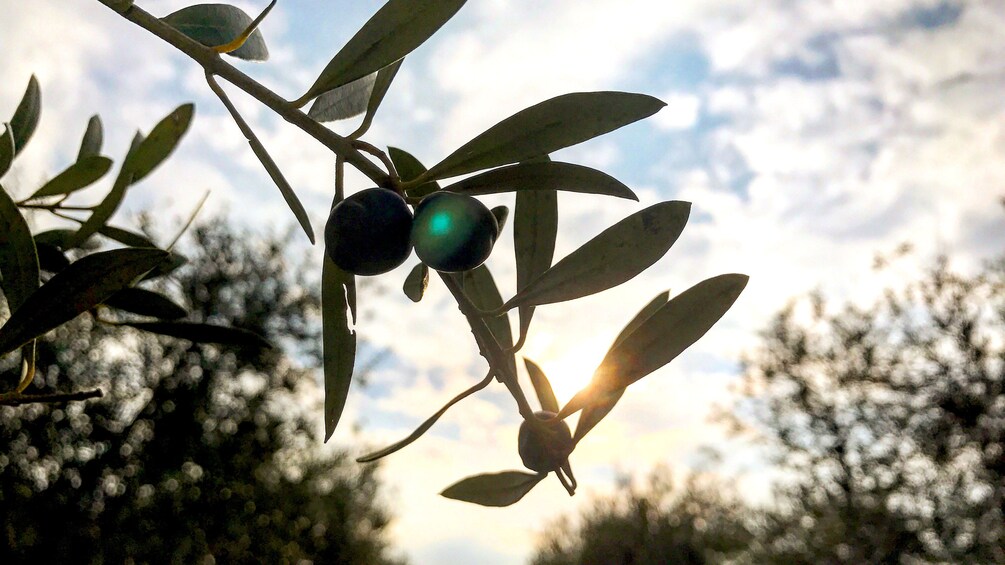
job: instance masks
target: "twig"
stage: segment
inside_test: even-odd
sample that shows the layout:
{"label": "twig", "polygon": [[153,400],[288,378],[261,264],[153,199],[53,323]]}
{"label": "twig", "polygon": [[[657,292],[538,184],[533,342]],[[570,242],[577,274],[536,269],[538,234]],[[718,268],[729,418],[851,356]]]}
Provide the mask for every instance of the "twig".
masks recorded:
{"label": "twig", "polygon": [[352,143],[355,148],[370,154],[378,158],[383,164],[387,170],[392,180],[392,185],[399,185],[399,179],[395,167],[387,154],[371,144],[358,139],[353,139]]}
{"label": "twig", "polygon": [[14,393],[0,394],[0,405],[13,406],[17,406],[36,403],[63,403],[73,401],[80,401],[95,398],[102,398],[103,392],[99,389],[69,393],[47,394],[22,394]]}

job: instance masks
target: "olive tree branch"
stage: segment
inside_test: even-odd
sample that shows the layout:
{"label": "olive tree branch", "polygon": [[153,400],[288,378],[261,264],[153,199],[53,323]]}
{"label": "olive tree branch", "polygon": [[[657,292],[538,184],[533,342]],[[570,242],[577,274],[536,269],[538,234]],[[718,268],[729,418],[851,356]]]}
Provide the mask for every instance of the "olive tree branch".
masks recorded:
{"label": "olive tree branch", "polygon": [[370,143],[357,139],[352,139],[352,146],[359,150],[370,154],[378,158],[383,164],[392,180],[392,185],[397,186],[401,183],[393,164],[389,157],[386,153]]}
{"label": "olive tree branch", "polygon": [[337,134],[306,115],[300,109],[225,61],[213,49],[196,42],[169,25],[135,5],[131,1],[115,0],[97,0],[131,22],[146,30],[183,52],[201,66],[208,73],[219,76],[256,99],[286,120],[317,140],[380,186],[390,186],[391,178],[355,148],[348,139]]}
{"label": "olive tree branch", "polygon": [[9,393],[0,394],[0,405],[11,406],[17,406],[35,403],[63,403],[73,401],[79,401],[94,398],[99,398],[103,396],[103,392],[99,389],[77,392],[71,393],[47,394],[31,394]]}

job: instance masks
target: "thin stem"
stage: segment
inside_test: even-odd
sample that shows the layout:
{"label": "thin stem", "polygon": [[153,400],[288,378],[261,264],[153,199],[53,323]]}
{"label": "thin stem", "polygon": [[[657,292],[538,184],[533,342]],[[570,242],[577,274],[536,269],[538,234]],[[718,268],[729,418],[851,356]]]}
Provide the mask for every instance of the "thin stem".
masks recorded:
{"label": "thin stem", "polygon": [[56,210],[79,211],[92,211],[94,207],[76,206],[63,206],[58,203],[50,204],[33,204],[22,202],[17,203],[17,206],[22,208],[46,210],[50,212]]}
{"label": "thin stem", "polygon": [[17,406],[36,403],[63,403],[73,401],[79,401],[94,398],[99,398],[103,396],[103,392],[99,389],[71,393],[49,394],[26,394],[12,393],[0,394],[0,405],[13,406]]}
{"label": "thin stem", "polygon": [[395,168],[392,162],[387,154],[371,144],[357,139],[353,139],[352,143],[355,148],[370,154],[378,158],[383,164],[387,170],[392,182],[392,185],[397,186],[400,181]]}
{"label": "thin stem", "polygon": [[165,249],[167,251],[171,251],[176,243],[178,242],[184,233],[188,230],[203,207],[210,194],[210,190],[207,190],[204,195],[197,204],[193,211],[190,215],[186,223],[176,235],[171,242]]}
{"label": "thin stem", "polygon": [[452,399],[438,411],[430,417],[407,437],[392,445],[373,453],[357,458],[356,461],[362,463],[372,462],[391,454],[405,447],[420,437],[450,408],[456,403],[481,390],[491,383],[494,374],[492,370],[490,369],[483,380],[462,392]]}
{"label": "thin stem", "polygon": [[346,161],[381,187],[390,184],[390,177],[352,146],[349,140],[337,134],[309,117],[292,104],[225,61],[213,50],[191,39],[169,25],[133,4],[122,0],[97,0],[131,22],[145,29],[189,56],[208,72],[221,77],[261,102],[289,122],[313,137],[336,154],[344,157]]}
{"label": "thin stem", "polygon": [[62,214],[55,210],[49,210],[52,214],[63,219],[64,219],[76,222],[80,224],[84,224],[84,221],[65,214]]}

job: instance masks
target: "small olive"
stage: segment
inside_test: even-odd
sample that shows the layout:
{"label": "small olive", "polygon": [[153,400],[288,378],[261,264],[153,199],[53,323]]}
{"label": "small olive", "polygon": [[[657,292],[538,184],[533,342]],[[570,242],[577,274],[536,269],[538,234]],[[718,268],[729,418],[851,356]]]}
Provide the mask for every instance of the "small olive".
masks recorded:
{"label": "small olive", "polygon": [[498,222],[492,212],[478,200],[470,196],[441,191],[426,196],[417,206],[411,236],[418,258],[431,268],[445,272],[457,272],[470,270],[482,264],[489,257],[499,232]]}
{"label": "small olive", "polygon": [[412,248],[410,237],[413,219],[411,211],[402,197],[394,191],[382,188],[371,188],[356,193],[339,202],[332,210],[325,229],[326,252],[336,266],[347,272],[359,275],[374,275],[384,273],[402,264],[410,254]]}
{"label": "small olive", "polygon": [[560,467],[568,458],[574,447],[570,427],[562,420],[557,420],[555,412],[543,411],[535,412],[535,417],[544,424],[544,430],[540,429],[527,421],[522,422],[518,434],[518,451],[525,466],[530,469],[539,472],[550,472]]}

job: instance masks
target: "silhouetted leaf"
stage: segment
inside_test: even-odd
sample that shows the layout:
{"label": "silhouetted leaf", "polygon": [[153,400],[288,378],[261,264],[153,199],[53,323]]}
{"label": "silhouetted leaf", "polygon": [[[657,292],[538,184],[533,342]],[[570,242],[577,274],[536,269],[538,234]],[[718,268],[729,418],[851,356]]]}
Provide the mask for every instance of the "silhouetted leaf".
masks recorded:
{"label": "silhouetted leaf", "polygon": [[267,171],[271,178],[279,189],[287,204],[310,241],[312,245],[316,242],[315,235],[308,215],[302,203],[294,190],[258,138],[253,135],[247,139],[253,151]]}
{"label": "silhouetted leaf", "polygon": [[452,485],[440,493],[444,497],[491,507],[502,507],[511,505],[517,502],[544,478],[548,474],[533,474],[520,471],[505,471],[500,473],[476,475],[464,479]]}
{"label": "silhouetted leaf", "polygon": [[[214,3],[188,6],[166,16],[162,20],[192,39],[208,47],[215,47],[228,44],[240,36],[254,19],[241,9],[231,5]],[[268,59],[269,53],[263,35],[257,28],[240,48],[227,54],[244,60],[255,61],[264,61]]]}
{"label": "silhouetted leaf", "polygon": [[101,156],[89,156],[75,162],[62,172],[53,178],[31,195],[28,200],[68,194],[87,187],[105,175],[112,165],[111,159]]}
{"label": "silhouetted leaf", "polygon": [[54,245],[36,241],[36,250],[40,269],[50,273],[57,273],[69,266],[70,261],[60,249]]}
{"label": "silhouetted leaf", "polygon": [[173,251],[160,262],[154,268],[141,279],[148,280],[169,275],[188,262],[187,258],[176,252]]}
{"label": "silhouetted leaf", "polygon": [[168,254],[164,251],[152,249],[120,249],[91,254],[75,262],[59,273],[55,275],[28,297],[20,307],[14,311],[4,326],[0,328],[0,355],[9,352],[59,326],[100,303],[116,292],[131,285],[133,281],[151,269]]}
{"label": "silhouetted leaf", "polygon": [[0,185],[0,285],[11,313],[18,310],[25,302],[29,296],[39,288],[39,266],[35,244],[27,223],[13,200],[4,188]]}
{"label": "silhouetted leaf", "polygon": [[128,231],[123,229],[108,225],[104,225],[98,231],[103,235],[115,241],[131,247],[143,247],[158,248],[156,244],[144,235]]}
{"label": "silhouetted leaf", "polygon": [[69,229],[53,229],[37,233],[33,236],[37,245],[43,243],[52,245],[63,250],[67,249],[66,244],[76,232]]}
{"label": "silhouetted leaf", "polygon": [[[624,393],[624,388],[616,391],[601,395],[592,403],[584,408],[578,421],[573,441],[577,442],[598,424],[613,409]],[[637,329],[667,302],[669,297],[669,291],[664,291],[658,295],[639,311],[636,315],[622,330],[616,338],[612,347],[616,347]]]}
{"label": "silhouetted leaf", "polygon": [[666,104],[648,95],[618,92],[586,92],[562,95],[529,107],[498,123],[458,149],[429,171],[427,178],[431,180],[457,176],[467,173],[535,158],[604,134],[654,114]]}
{"label": "silhouetted leaf", "polygon": [[103,132],[102,123],[99,116],[95,113],[89,120],[83,136],[78,154],[78,161],[91,156],[99,155],[103,142]]}
{"label": "silhouetted leaf", "polygon": [[153,129],[128,156],[122,170],[128,170],[132,175],[131,185],[139,182],[168,157],[173,152],[181,138],[186,133],[194,113],[194,104],[188,103],[180,106],[160,121]]}
{"label": "silhouetted leaf", "polygon": [[541,406],[542,410],[554,413],[558,412],[560,408],[550,383],[542,369],[535,363],[529,359],[523,358],[532,384]]}
{"label": "silhouetted leaf", "polygon": [[33,134],[39,122],[41,107],[41,98],[39,84],[36,77],[32,74],[24,94],[10,121],[10,126],[13,132],[15,155],[21,151]]}
{"label": "silhouetted leaf", "polygon": [[356,347],[356,296],[354,276],[340,269],[325,255],[322,271],[322,292],[323,354],[325,401],[325,442],[331,437],[336,428],[345,405],[350,386],[354,366]]}
{"label": "silhouetted leaf", "polygon": [[689,217],[690,203],[679,201],[667,201],[658,203],[633,214],[610,227],[561,260],[518,292],[507,304],[506,308],[524,305],[538,305],[569,300],[593,294],[614,287],[631,279],[663,257],[680,235]]}
{"label": "silhouetted leaf", "polygon": [[492,207],[491,212],[496,219],[500,234],[504,227],[509,215],[509,208],[504,205]]}
{"label": "silhouetted leaf", "polygon": [[103,303],[107,306],[142,316],[148,316],[166,320],[174,320],[187,316],[187,311],[168,297],[153,291],[141,288],[125,288],[106,299]]}
{"label": "silhouetted leaf", "polygon": [[15,150],[13,131],[10,125],[5,123],[3,133],[0,137],[0,177],[2,177],[9,169],[13,161]]}
{"label": "silhouetted leaf", "polygon": [[586,406],[605,402],[605,395],[622,389],[667,364],[706,333],[725,313],[740,295],[748,280],[747,275],[727,274],[711,278],[699,283],[663,305],[634,331],[610,349],[596,370],[590,384],[574,396],[560,413],[560,417],[565,417]]}
{"label": "silhouetted leaf", "polygon": [[[518,292],[526,288],[528,284],[550,268],[552,264],[557,233],[558,216],[557,207],[557,193],[554,189],[540,191],[520,191],[516,193],[513,231]],[[522,339],[526,336],[534,311],[534,306],[519,306],[520,335]]]}
{"label": "silhouetted leaf", "polygon": [[418,263],[410,272],[406,278],[403,285],[403,290],[406,296],[411,300],[416,303],[421,300],[428,285],[429,279],[429,271],[428,266],[423,263]]}
{"label": "silhouetted leaf", "polygon": [[473,196],[506,192],[552,190],[608,195],[638,201],[637,196],[626,186],[616,179],[600,171],[584,166],[561,162],[546,161],[520,163],[499,168],[466,178],[443,189]]}
{"label": "silhouetted leaf", "polygon": [[369,127],[392,82],[404,59],[400,59],[378,71],[372,91],[366,107],[366,113],[359,127],[353,135],[354,137],[359,135],[366,131]]}
{"label": "silhouetted leaf", "polygon": [[[394,147],[388,147],[388,154],[401,180],[408,181],[417,178],[426,172],[426,168],[411,154],[401,149]],[[440,189],[439,184],[434,181],[431,181],[420,185],[407,191],[408,196],[420,198]]]}
{"label": "silhouetted leaf", "polygon": [[[492,275],[487,266],[483,264],[462,274],[462,283],[464,292],[474,306],[484,311],[493,310],[501,306],[503,302],[499,291]],[[492,317],[486,317],[483,319],[504,352],[512,349],[514,343],[508,314]],[[515,354],[511,351],[506,356],[506,362],[509,369],[509,374],[516,376],[516,367]]]}
{"label": "silhouetted leaf", "polygon": [[316,81],[297,103],[302,104],[322,93],[351,82],[381,69],[402,58],[422,44],[460,9],[466,0],[389,0],[346,44],[333,58],[321,73]]}
{"label": "silhouetted leaf", "polygon": [[269,349],[274,346],[263,337],[257,333],[239,328],[202,323],[184,322],[124,322],[123,325],[144,331],[161,335],[189,340],[195,343],[208,343],[220,345],[227,345],[257,349]]}
{"label": "silhouetted leaf", "polygon": [[377,76],[375,72],[332,90],[322,93],[315,99],[308,112],[308,116],[320,122],[327,122],[351,118],[366,112],[374,87]]}

